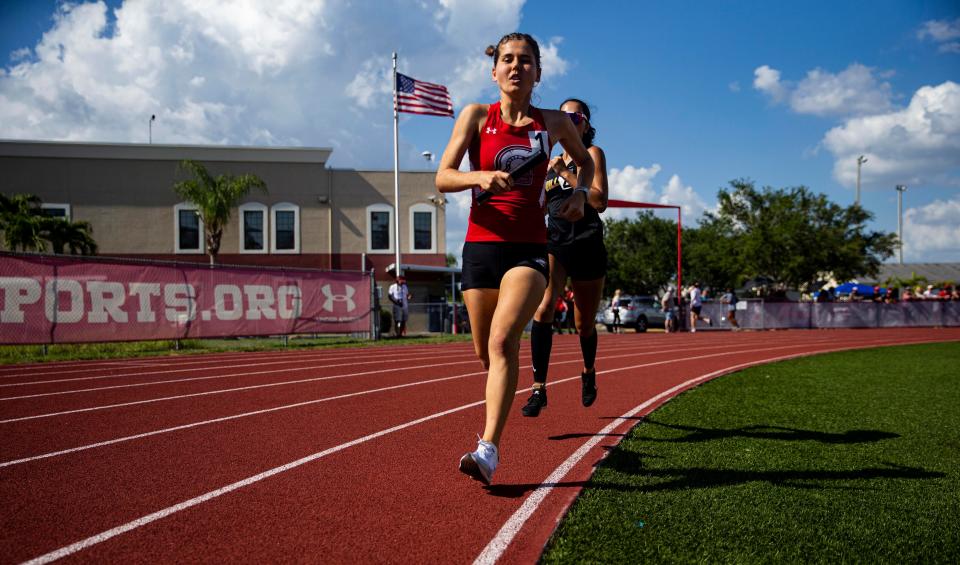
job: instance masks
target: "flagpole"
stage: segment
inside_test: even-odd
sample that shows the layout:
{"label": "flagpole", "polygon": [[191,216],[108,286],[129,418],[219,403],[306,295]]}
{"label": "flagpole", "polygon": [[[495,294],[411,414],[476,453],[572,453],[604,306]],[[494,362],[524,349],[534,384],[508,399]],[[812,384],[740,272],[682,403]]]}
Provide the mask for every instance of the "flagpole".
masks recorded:
{"label": "flagpole", "polygon": [[400,219],[399,196],[398,132],[397,85],[397,53],[393,52],[392,56],[393,68],[393,91],[394,97],[393,114],[394,154],[394,201],[395,205],[394,232],[395,237],[394,241],[395,245],[395,275],[398,276],[402,275],[400,244],[400,231],[399,227]]}

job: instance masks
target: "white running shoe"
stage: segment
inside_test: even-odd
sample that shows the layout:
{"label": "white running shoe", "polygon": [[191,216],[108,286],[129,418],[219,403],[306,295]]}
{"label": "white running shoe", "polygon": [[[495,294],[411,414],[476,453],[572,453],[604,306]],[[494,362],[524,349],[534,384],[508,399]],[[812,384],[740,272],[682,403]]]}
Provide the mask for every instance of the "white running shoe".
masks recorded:
{"label": "white running shoe", "polygon": [[476,480],[481,481],[488,486],[499,462],[499,456],[497,447],[492,443],[479,439],[476,451],[465,454],[460,460],[459,465],[459,470]]}

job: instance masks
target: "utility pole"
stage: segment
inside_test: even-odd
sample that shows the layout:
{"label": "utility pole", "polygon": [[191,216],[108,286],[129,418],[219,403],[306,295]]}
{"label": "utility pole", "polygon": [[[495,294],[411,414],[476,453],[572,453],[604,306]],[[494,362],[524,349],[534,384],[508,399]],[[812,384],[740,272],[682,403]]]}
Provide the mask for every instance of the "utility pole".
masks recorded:
{"label": "utility pole", "polygon": [[856,191],[855,202],[858,206],[860,205],[861,183],[861,166],[868,161],[864,155],[860,155],[857,159],[857,170]]}
{"label": "utility pole", "polygon": [[896,185],[895,189],[897,190],[898,194],[898,236],[899,258],[899,264],[903,265],[903,229],[902,222],[903,224],[902,202],[903,192],[908,188],[904,185]]}
{"label": "utility pole", "polygon": [[152,123],[155,121],[156,117],[155,115],[151,115],[148,126],[148,143],[152,145]]}

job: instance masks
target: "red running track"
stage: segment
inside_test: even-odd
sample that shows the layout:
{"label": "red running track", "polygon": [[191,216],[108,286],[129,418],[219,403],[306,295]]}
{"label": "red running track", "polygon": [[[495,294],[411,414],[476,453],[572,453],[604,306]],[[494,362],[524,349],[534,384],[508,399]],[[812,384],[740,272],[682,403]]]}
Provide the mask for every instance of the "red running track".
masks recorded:
{"label": "red running track", "polygon": [[475,433],[482,430],[484,376],[469,344],[211,355],[0,367],[0,562],[9,563],[63,559],[88,562],[347,562],[526,563],[536,561],[548,537],[603,455],[641,418],[683,390],[740,368],[818,352],[923,342],[960,340],[960,329],[847,330],[677,334],[601,335],[597,362],[599,399],[589,410],[579,405],[580,350],[576,336],[556,337],[550,372],[550,404],[538,419],[523,418],[518,414],[530,381],[529,342],[523,342],[521,384],[501,446],[502,461],[491,487],[486,488],[456,471],[458,457],[475,447]]}

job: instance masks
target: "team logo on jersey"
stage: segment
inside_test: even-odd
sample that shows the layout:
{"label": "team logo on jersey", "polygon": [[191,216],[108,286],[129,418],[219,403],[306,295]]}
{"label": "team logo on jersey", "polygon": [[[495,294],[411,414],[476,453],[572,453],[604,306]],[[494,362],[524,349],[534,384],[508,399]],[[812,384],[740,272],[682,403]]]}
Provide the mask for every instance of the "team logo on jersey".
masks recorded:
{"label": "team logo on jersey", "polygon": [[[516,145],[511,145],[503,148],[499,151],[495,158],[495,168],[509,173],[516,169],[523,161],[533,154],[535,148],[530,146]],[[533,171],[529,171],[514,180],[514,186],[531,186],[533,183]]]}

